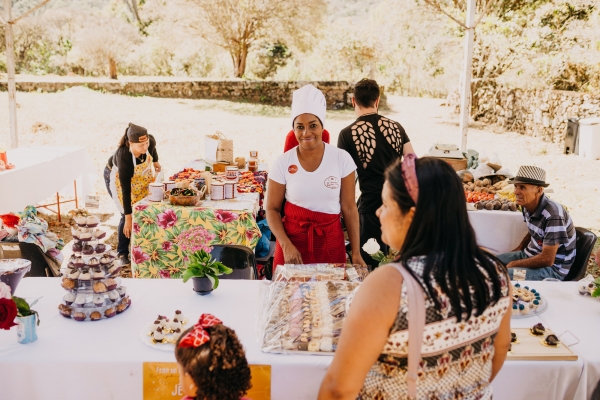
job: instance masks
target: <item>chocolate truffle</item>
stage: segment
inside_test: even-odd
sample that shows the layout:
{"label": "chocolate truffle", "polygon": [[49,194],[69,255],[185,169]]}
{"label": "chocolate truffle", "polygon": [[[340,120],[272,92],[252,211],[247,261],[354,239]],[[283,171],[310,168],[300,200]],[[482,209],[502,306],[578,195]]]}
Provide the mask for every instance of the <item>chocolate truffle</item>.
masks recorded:
{"label": "chocolate truffle", "polygon": [[90,318],[92,321],[96,321],[102,319],[102,314],[100,312],[96,311],[95,311],[91,313]]}
{"label": "chocolate truffle", "polygon": [[77,320],[78,321],[84,321],[86,318],[86,314],[82,312],[75,312],[73,315],[73,319]]}
{"label": "chocolate truffle", "polygon": [[534,335],[538,336],[542,336],[545,332],[545,327],[540,323],[538,323],[531,328],[531,333]]}
{"label": "chocolate truffle", "polygon": [[104,315],[108,318],[110,318],[116,315],[116,311],[115,308],[109,308],[105,310]]}
{"label": "chocolate truffle", "polygon": [[105,284],[102,282],[97,282],[93,285],[93,289],[94,293],[98,293],[98,294],[107,292],[108,291]]}

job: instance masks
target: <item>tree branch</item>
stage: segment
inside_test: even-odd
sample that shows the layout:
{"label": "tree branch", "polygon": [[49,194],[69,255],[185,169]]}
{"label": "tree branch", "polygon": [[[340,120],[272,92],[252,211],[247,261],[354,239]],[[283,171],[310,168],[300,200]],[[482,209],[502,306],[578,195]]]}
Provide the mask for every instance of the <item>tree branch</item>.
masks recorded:
{"label": "tree branch", "polygon": [[49,2],[51,0],[43,0],[35,7],[26,12],[17,18],[12,20],[13,21],[8,21],[9,24],[16,24],[18,21],[27,16],[41,7]]}
{"label": "tree branch", "polygon": [[424,0],[424,2],[428,4],[435,9],[448,17],[461,26],[465,29],[468,29],[466,25],[454,17],[443,9],[441,7],[437,2],[430,0]]}
{"label": "tree branch", "polygon": [[474,24],[473,28],[477,26],[478,26],[482,19],[488,12],[490,10],[491,6],[495,1],[496,0],[488,0],[485,6],[480,15],[476,20],[474,23]]}

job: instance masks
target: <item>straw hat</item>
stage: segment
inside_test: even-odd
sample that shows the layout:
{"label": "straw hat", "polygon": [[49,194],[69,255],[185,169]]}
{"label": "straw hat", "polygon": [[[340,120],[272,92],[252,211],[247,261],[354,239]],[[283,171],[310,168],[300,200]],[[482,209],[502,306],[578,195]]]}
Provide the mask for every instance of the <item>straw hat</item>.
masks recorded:
{"label": "straw hat", "polygon": [[533,166],[521,166],[517,174],[511,181],[513,183],[519,183],[528,184],[545,187],[549,187],[549,184],[545,182],[546,176],[546,172],[541,168]]}

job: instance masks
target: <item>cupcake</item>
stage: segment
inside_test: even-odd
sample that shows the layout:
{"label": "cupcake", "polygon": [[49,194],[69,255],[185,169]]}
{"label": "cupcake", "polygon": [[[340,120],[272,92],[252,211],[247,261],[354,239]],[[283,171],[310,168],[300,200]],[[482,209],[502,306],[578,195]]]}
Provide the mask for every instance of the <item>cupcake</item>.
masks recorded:
{"label": "cupcake", "polygon": [[546,331],[544,326],[540,323],[538,323],[531,328],[531,333],[536,336],[542,336],[545,332]]}
{"label": "cupcake", "polygon": [[324,338],[321,340],[320,347],[320,351],[327,352],[332,352],[333,350],[332,339],[330,338]]}
{"label": "cupcake", "polygon": [[70,305],[75,301],[76,297],[77,296],[73,293],[68,293],[64,295],[63,299],[66,305]]}
{"label": "cupcake", "polygon": [[112,263],[112,259],[105,255],[100,258],[99,263],[102,265],[110,265]]}
{"label": "cupcake", "polygon": [[85,262],[82,257],[78,256],[74,259],[73,263],[76,267],[80,268],[84,266],[85,266]]}
{"label": "cupcake", "polygon": [[105,284],[102,282],[96,282],[93,286],[93,291],[98,294],[105,293],[108,291]]}
{"label": "cupcake", "polygon": [[153,334],[153,337],[156,342],[161,343],[164,341],[165,337],[164,333],[162,332],[162,328],[159,327]]}
{"label": "cupcake", "polygon": [[517,337],[516,333],[512,332],[511,333],[511,343],[515,343],[517,341]]}
{"label": "cupcake", "polygon": [[73,315],[73,319],[77,320],[78,321],[84,321],[86,318],[86,314],[82,312],[75,312]]}
{"label": "cupcake", "polygon": [[83,245],[83,250],[81,250],[82,253],[87,256],[92,256],[90,255],[94,254],[94,248],[88,244],[87,243],[84,247]]}
{"label": "cupcake", "polygon": [[93,296],[93,303],[98,307],[100,307],[104,305],[104,296],[102,295],[97,294]]}
{"label": "cupcake", "polygon": [[64,305],[63,304],[59,304],[59,311],[61,314],[62,315],[67,318],[71,318],[72,310],[72,308]]}
{"label": "cupcake", "polygon": [[83,294],[78,294],[74,302],[76,306],[81,307],[82,307],[85,305],[86,301],[86,296]]}
{"label": "cupcake", "polygon": [[105,277],[105,273],[99,268],[95,268],[91,275],[92,279],[97,280],[102,279]]}
{"label": "cupcake", "polygon": [[90,258],[87,264],[91,267],[96,267],[100,265],[98,259],[94,257]]}
{"label": "cupcake", "polygon": [[96,311],[95,311],[91,313],[90,316],[91,321],[96,321],[102,319],[102,314],[100,312]]}
{"label": "cupcake", "polygon": [[87,232],[80,232],[79,235],[79,239],[82,241],[90,241],[92,236],[91,233]]}
{"label": "cupcake", "polygon": [[313,352],[317,352],[321,349],[320,348],[321,343],[319,339],[312,339],[308,344],[308,351]]}
{"label": "cupcake", "polygon": [[121,286],[116,289],[120,296],[123,297],[125,296],[126,292],[126,288],[125,286]]}
{"label": "cupcake", "polygon": [[95,216],[90,216],[87,218],[86,225],[89,227],[96,227],[100,222],[100,220]]}
{"label": "cupcake", "polygon": [[85,227],[87,223],[87,218],[83,216],[79,216],[74,218],[76,224],[80,226]]}
{"label": "cupcake", "polygon": [[114,279],[110,278],[109,278],[105,280],[105,285],[106,285],[108,290],[110,291],[116,289],[117,287],[117,283]]}
{"label": "cupcake", "polygon": [[107,308],[104,313],[105,317],[110,318],[116,315],[116,309],[114,308]]}
{"label": "cupcake", "polygon": [[76,269],[71,269],[70,271],[69,269],[68,275],[67,273],[68,278],[72,279],[76,279],[78,278],[80,274],[80,270]]}
{"label": "cupcake", "polygon": [[112,251],[108,252],[107,256],[113,259],[119,258],[118,257],[118,252],[115,250],[110,250]]}
{"label": "cupcake", "polygon": [[80,239],[80,234],[81,232],[77,229],[75,227],[71,227],[71,232],[73,237],[77,239]]}
{"label": "cupcake", "polygon": [[525,305],[523,304],[519,304],[519,312],[522,314],[528,314],[529,312],[529,307],[525,307]]}
{"label": "cupcake", "polygon": [[173,330],[172,335],[174,340],[178,340],[182,333],[182,330],[179,328],[175,328],[177,329]]}
{"label": "cupcake", "polygon": [[112,265],[108,270],[108,274],[112,276],[114,276],[118,275],[122,268],[120,265]]}
{"label": "cupcake", "polygon": [[92,235],[93,239],[98,240],[100,240],[106,237],[106,232],[99,229],[98,229],[94,231]]}
{"label": "cupcake", "polygon": [[67,290],[72,290],[74,289],[76,285],[74,279],[64,278],[62,282],[62,287]]}
{"label": "cupcake", "polygon": [[92,278],[91,277],[89,270],[85,269],[80,273],[79,278],[79,280],[84,281],[88,281]]}
{"label": "cupcake", "polygon": [[119,314],[125,311],[128,306],[125,302],[123,302],[116,307],[117,314]]}
{"label": "cupcake", "polygon": [[81,242],[77,241],[72,246],[72,251],[75,253],[81,253],[83,248],[83,246]]}
{"label": "cupcake", "polygon": [[174,315],[174,319],[176,318],[181,322],[183,323],[184,319],[185,321],[185,316],[183,314],[180,310],[176,310]]}
{"label": "cupcake", "polygon": [[95,252],[98,254],[102,254],[104,253],[106,249],[106,245],[102,243],[98,244],[97,244],[95,248]]}
{"label": "cupcake", "polygon": [[116,290],[112,290],[108,292],[109,299],[114,302],[115,301],[117,301],[121,297],[117,291]]}
{"label": "cupcake", "polygon": [[560,341],[556,335],[552,334],[546,337],[544,341],[546,344],[547,345],[552,347],[556,347],[559,345]]}
{"label": "cupcake", "polygon": [[539,306],[539,300],[533,300],[533,302],[531,304],[531,308],[532,310],[536,310]]}
{"label": "cupcake", "polygon": [[171,329],[174,330],[180,328],[182,326],[180,322],[177,318],[174,318],[169,324]]}

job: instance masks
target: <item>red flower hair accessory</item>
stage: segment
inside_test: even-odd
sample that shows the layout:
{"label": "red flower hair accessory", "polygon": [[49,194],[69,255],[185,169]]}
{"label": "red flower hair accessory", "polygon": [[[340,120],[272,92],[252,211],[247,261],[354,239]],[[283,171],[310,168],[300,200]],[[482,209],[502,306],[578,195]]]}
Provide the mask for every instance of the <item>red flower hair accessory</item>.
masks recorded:
{"label": "red flower hair accessory", "polygon": [[205,329],[222,323],[222,321],[210,314],[202,314],[200,317],[198,322],[191,331],[186,334],[179,342],[179,347],[185,348],[198,347],[202,345],[210,340],[210,336]]}

